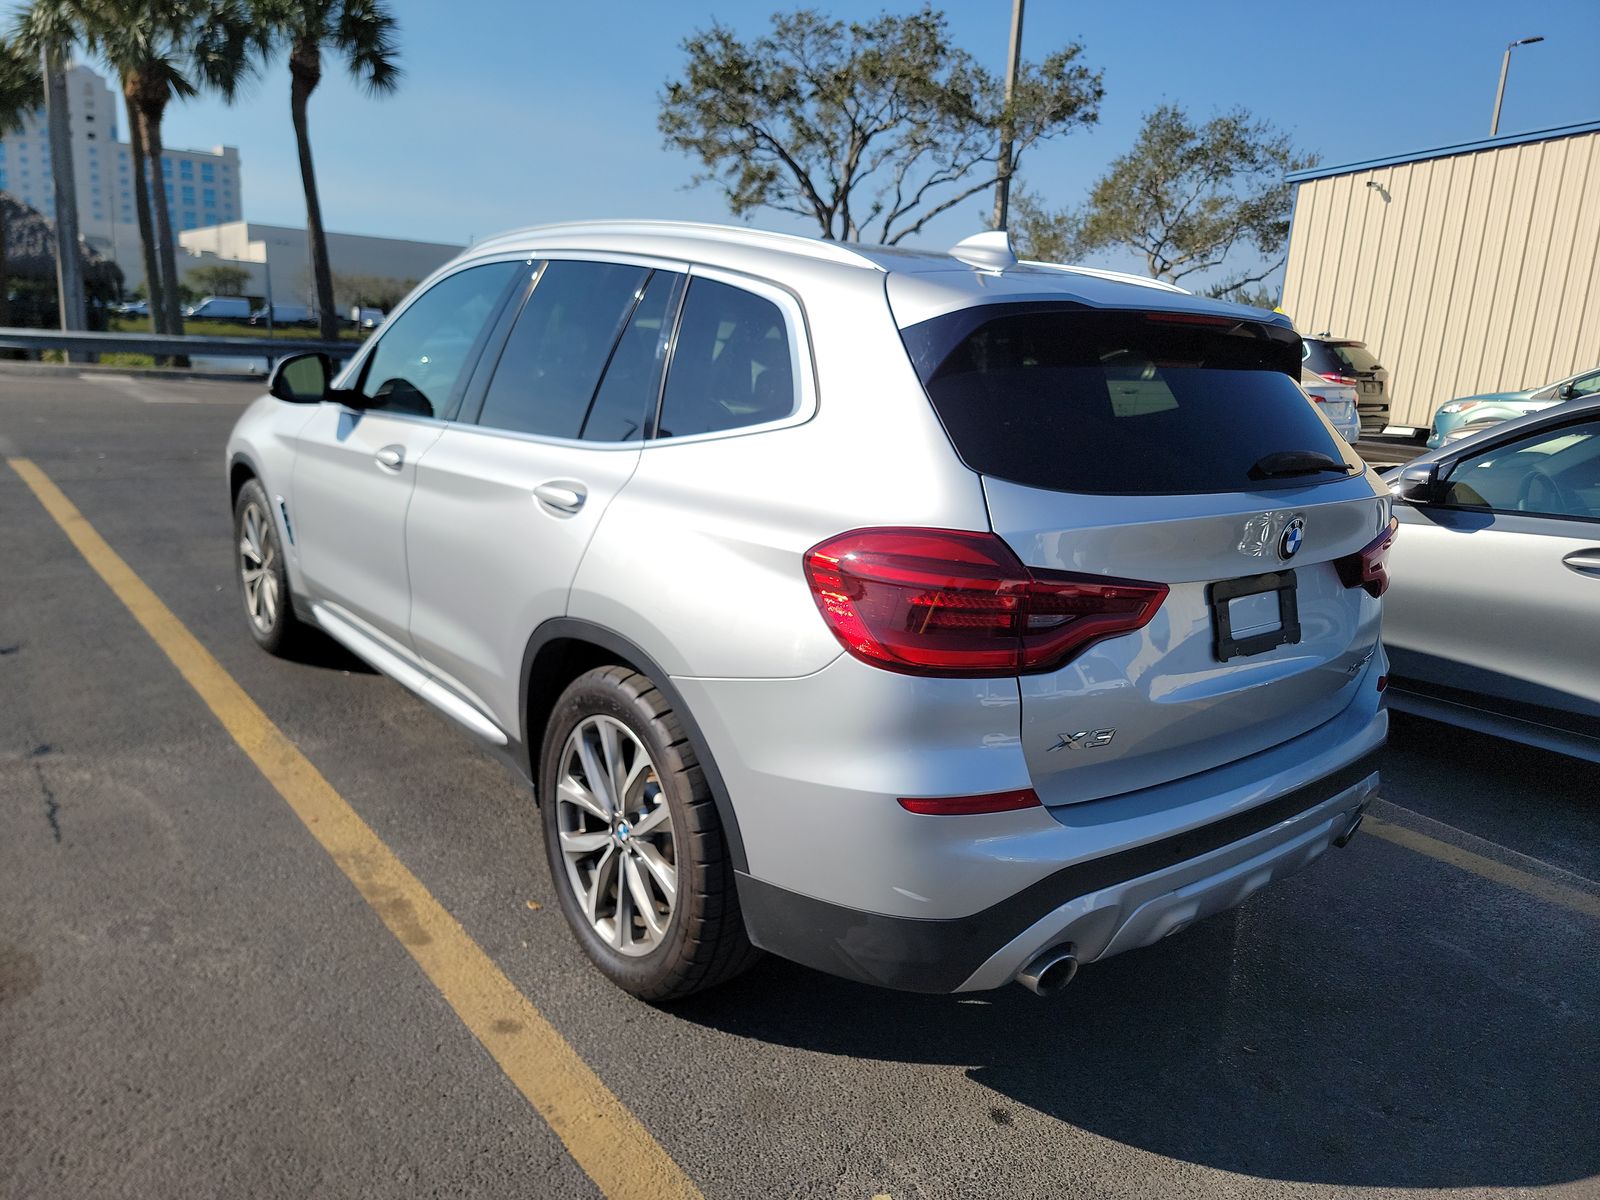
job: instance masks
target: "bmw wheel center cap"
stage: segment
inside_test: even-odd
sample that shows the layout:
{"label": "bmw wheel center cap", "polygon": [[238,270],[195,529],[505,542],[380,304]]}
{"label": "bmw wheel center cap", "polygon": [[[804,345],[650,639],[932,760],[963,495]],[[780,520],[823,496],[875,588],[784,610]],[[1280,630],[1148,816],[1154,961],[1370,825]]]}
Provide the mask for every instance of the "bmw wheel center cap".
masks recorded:
{"label": "bmw wheel center cap", "polygon": [[1303,518],[1297,518],[1290,521],[1285,527],[1278,541],[1278,552],[1280,559],[1286,561],[1294,557],[1300,548],[1304,538],[1305,523]]}

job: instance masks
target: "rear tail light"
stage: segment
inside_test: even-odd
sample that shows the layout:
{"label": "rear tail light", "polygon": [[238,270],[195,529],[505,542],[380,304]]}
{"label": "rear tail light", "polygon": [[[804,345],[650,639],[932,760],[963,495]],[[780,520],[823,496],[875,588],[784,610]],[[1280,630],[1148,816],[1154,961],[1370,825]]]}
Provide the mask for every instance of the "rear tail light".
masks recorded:
{"label": "rear tail light", "polygon": [[804,566],[815,599],[832,632],[853,656],[872,665],[907,674],[950,676],[1003,676],[1054,670],[1094,642],[1139,629],[1151,620],[1168,593],[1166,585],[1029,569],[998,536],[988,533],[909,528],[863,529],[831,538],[806,552]]}
{"label": "rear tail light", "polygon": [[1357,386],[1359,382],[1357,378],[1336,373],[1320,373],[1322,378],[1327,382],[1349,386]]}
{"label": "rear tail light", "polygon": [[1348,588],[1363,587],[1372,597],[1381,597],[1389,587],[1388,560],[1399,526],[1398,519],[1392,517],[1384,532],[1360,551],[1335,560],[1335,565],[1342,583]]}
{"label": "rear tail light", "polygon": [[1041,799],[1031,787],[1018,790],[969,796],[898,798],[898,804],[907,811],[922,815],[970,815],[1011,811],[1041,806]]}

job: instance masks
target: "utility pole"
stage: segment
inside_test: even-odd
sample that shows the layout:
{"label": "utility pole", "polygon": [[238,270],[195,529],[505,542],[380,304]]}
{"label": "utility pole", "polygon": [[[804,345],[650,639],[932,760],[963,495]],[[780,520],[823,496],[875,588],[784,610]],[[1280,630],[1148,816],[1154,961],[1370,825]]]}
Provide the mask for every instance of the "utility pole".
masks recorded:
{"label": "utility pole", "polygon": [[1025,0],[1014,0],[1010,38],[1010,49],[1004,96],[1005,110],[1001,132],[996,190],[992,227],[997,230],[1007,230],[1009,217],[1009,196],[1013,164],[1014,124],[1011,111],[1016,78],[1020,63],[1021,40]]}
{"label": "utility pole", "polygon": [[41,51],[45,88],[45,102],[55,200],[56,257],[60,326],[63,331],[84,330],[86,322],[86,310],[83,284],[67,86],[58,48],[48,45]]}
{"label": "utility pole", "polygon": [[1508,44],[1504,53],[1492,118],[1490,136],[1497,136],[1499,121],[1512,50],[1519,46],[1542,42],[1544,36],[1534,36],[1517,40]]}

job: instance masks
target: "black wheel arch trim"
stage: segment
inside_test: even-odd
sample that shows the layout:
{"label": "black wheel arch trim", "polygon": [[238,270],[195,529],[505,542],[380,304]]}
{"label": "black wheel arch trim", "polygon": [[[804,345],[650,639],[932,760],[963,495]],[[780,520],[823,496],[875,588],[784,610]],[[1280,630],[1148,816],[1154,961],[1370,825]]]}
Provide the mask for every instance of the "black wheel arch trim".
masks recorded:
{"label": "black wheel arch trim", "polygon": [[[529,712],[534,666],[541,652],[557,642],[572,641],[590,644],[630,665],[648,677],[669,701],[694,751],[713,796],[734,869],[742,873],[749,869],[736,814],[726,785],[707,742],[685,700],[663,668],[635,642],[603,626],[577,618],[561,617],[549,619],[537,627],[525,647],[520,672],[519,701],[519,729],[522,735],[521,756],[527,777],[536,781],[538,772],[536,759],[543,742],[543,714]],[[541,727],[536,731],[529,723],[537,719]]]}
{"label": "black wheel arch trim", "polygon": [[237,497],[237,490],[234,485],[234,475],[240,466],[246,467],[252,477],[258,480],[262,479],[262,473],[255,461],[243,450],[232,453],[228,461],[227,480],[230,496],[230,512],[233,503]]}

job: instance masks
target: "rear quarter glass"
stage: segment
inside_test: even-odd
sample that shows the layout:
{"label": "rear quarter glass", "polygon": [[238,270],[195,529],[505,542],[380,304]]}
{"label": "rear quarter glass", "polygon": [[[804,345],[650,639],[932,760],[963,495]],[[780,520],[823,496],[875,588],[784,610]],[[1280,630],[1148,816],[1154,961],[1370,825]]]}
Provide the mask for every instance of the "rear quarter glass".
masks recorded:
{"label": "rear quarter glass", "polygon": [[[998,305],[944,315],[902,331],[931,401],[965,464],[983,474],[1038,488],[1067,492],[1142,495],[1245,492],[1339,481],[1360,468],[1295,384],[1301,369],[1300,339],[1290,329],[1261,322],[1162,313],[1091,310],[1069,305]],[[1349,469],[1253,480],[1250,469],[1269,455],[1295,451],[1323,455]]]}

